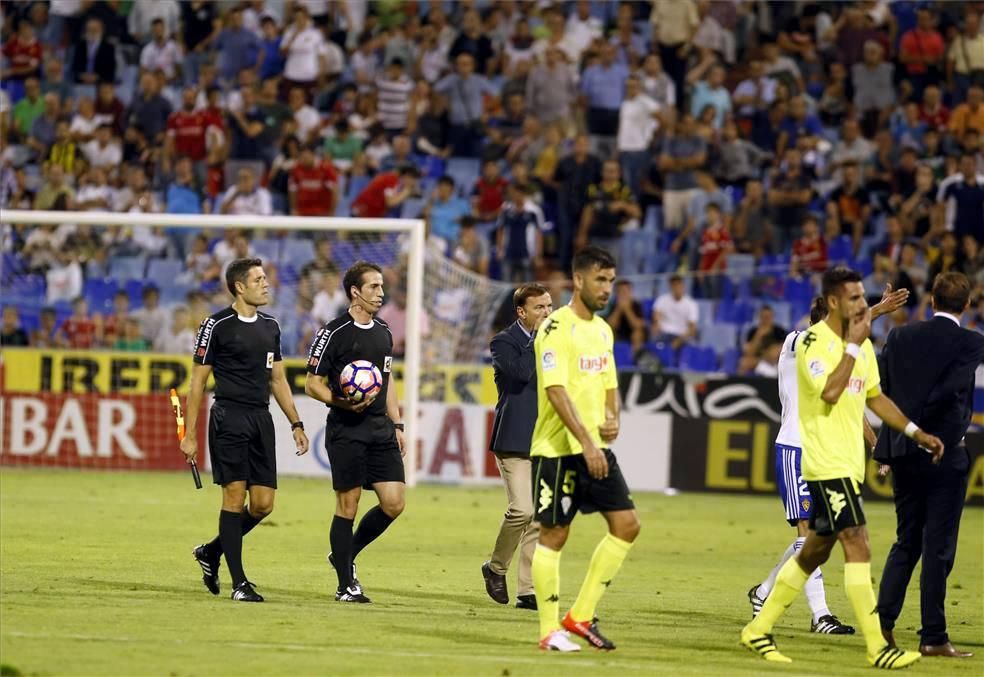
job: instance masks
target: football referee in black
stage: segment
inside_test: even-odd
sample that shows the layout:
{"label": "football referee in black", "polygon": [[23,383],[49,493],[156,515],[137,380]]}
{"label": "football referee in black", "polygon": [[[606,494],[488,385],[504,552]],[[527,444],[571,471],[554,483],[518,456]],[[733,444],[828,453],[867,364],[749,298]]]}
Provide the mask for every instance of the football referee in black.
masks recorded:
{"label": "football referee in black", "polygon": [[[274,425],[268,408],[271,390],[278,404],[291,423],[297,455],[305,454],[309,443],[295,407],[282,362],[279,325],[273,317],[257,310],[270,301],[269,283],[259,258],[246,258],[233,261],[226,271],[226,284],[235,299],[231,306],[205,319],[200,326],[193,359],[192,380],[186,408],[187,426],[180,448],[189,460],[196,458],[198,413],[207,379],[214,372],[215,388],[208,426],[208,440],[214,482],[223,488],[218,537],[194,549],[194,556],[202,568],[204,584],[212,594],[219,594],[218,568],[221,556],[225,555],[233,585],[232,600],[262,603],[263,597],[256,592],[244,573],[242,561],[242,538],[272,511],[277,480]],[[245,506],[248,491],[249,503]]]}
{"label": "football referee in black", "polygon": [[[315,337],[309,353],[305,392],[330,406],[324,434],[336,498],[335,514],[331,525],[329,562],[335,569],[338,581],[335,601],[369,603],[355,574],[354,560],[363,549],[381,535],[402,512],[405,505],[404,443],[403,426],[395,387],[390,389],[393,342],[392,335],[386,323],[375,317],[382,305],[384,295],[382,269],[373,263],[358,260],[344,275],[343,286],[351,305],[347,313],[326,324]],[[355,407],[343,396],[338,378],[346,365],[357,360],[367,360],[379,367],[383,385],[375,398]],[[353,535],[353,526],[363,488],[375,490],[379,503],[364,515]]]}

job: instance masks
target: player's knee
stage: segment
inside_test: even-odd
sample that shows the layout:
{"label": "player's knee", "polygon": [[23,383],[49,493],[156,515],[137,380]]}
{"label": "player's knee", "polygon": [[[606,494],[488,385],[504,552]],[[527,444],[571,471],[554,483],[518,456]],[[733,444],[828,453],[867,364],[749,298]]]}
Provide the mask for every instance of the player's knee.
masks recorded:
{"label": "player's knee", "polygon": [[566,527],[541,527],[538,539],[539,543],[550,549],[558,551],[565,545],[569,532]]}
{"label": "player's knee", "polygon": [[250,514],[257,519],[263,519],[273,512],[274,505],[272,500],[260,500],[258,501],[251,501],[248,508]]}
{"label": "player's knee", "polygon": [[401,497],[397,499],[390,499],[380,503],[380,507],[386,515],[392,519],[396,519],[405,510],[405,499]]}
{"label": "player's knee", "polygon": [[633,515],[620,521],[612,531],[612,535],[621,540],[628,542],[634,542],[638,536],[641,530],[641,524],[637,516]]}

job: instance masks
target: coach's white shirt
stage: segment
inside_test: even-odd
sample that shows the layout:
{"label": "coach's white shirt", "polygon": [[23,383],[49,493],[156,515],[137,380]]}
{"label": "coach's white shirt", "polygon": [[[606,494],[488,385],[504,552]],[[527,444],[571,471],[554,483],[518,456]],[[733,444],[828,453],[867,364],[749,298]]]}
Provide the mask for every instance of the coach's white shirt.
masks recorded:
{"label": "coach's white shirt", "polygon": [[798,415],[798,390],[796,360],[795,352],[797,337],[803,332],[793,331],[785,339],[778,360],[778,385],[781,408],[781,424],[776,440],[777,444],[792,447],[801,448],[802,444],[800,435]]}

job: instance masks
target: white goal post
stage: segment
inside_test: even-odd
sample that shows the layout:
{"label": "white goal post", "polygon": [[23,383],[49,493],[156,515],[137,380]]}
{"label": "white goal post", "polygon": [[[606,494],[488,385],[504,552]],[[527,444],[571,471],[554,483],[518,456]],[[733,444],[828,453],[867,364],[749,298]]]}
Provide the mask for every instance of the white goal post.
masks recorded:
{"label": "white goal post", "polygon": [[181,228],[233,228],[281,232],[285,230],[324,232],[369,232],[406,233],[409,241],[407,268],[406,341],[403,370],[404,418],[406,425],[406,440],[408,447],[405,461],[407,484],[412,486],[416,483],[418,426],[420,419],[419,405],[422,362],[421,348],[423,300],[425,225],[421,219],[255,216],[131,213],[13,210],[1,210],[0,224],[60,225],[66,223],[107,227],[158,226]]}

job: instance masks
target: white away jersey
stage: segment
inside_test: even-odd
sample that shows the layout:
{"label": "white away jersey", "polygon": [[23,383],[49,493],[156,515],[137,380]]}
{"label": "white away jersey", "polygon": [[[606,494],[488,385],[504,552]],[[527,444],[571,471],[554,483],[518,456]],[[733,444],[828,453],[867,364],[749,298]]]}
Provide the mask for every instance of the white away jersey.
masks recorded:
{"label": "white away jersey", "polygon": [[781,408],[781,424],[776,440],[777,444],[791,447],[802,448],[798,417],[798,388],[795,349],[796,340],[801,332],[793,331],[788,334],[784,341],[778,360],[778,385]]}

